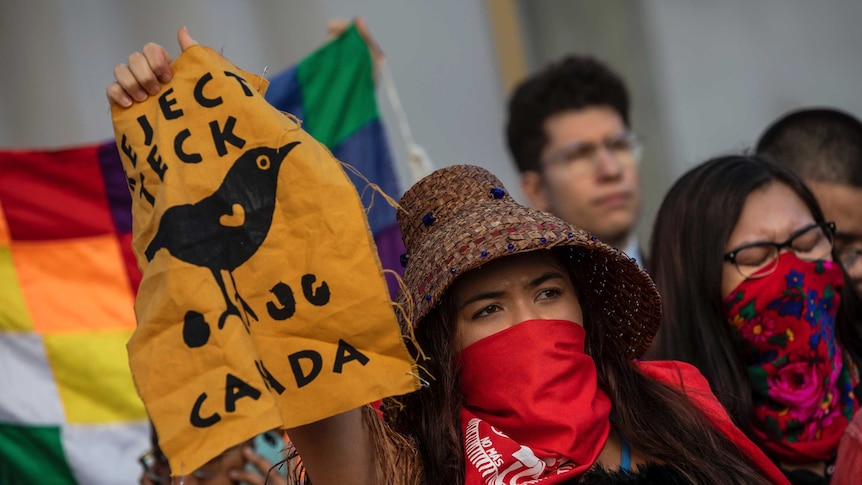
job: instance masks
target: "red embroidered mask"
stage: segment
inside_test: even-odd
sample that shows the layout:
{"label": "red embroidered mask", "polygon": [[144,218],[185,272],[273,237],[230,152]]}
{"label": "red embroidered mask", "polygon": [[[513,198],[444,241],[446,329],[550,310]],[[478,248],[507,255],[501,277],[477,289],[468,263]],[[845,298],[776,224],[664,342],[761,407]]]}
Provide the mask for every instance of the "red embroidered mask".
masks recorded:
{"label": "red embroidered mask", "polygon": [[754,407],[753,417],[757,441],[769,455],[788,461],[810,461],[830,459],[856,407],[852,391],[856,381],[835,339],[835,320],[844,276],[837,264],[830,261],[805,262],[791,252],[780,254],[777,268],[769,275],[747,279],[731,292],[725,302],[726,314],[734,334],[741,343],[746,360]]}
{"label": "red embroidered mask", "polygon": [[461,417],[465,443],[466,485],[492,484],[509,485],[524,484],[542,478],[542,484],[557,484],[581,475],[593,464],[606,442],[610,429],[611,401],[597,385],[597,371],[593,359],[584,353],[585,330],[575,322],[552,320],[529,320],[468,345],[460,354],[460,377],[465,406]]}

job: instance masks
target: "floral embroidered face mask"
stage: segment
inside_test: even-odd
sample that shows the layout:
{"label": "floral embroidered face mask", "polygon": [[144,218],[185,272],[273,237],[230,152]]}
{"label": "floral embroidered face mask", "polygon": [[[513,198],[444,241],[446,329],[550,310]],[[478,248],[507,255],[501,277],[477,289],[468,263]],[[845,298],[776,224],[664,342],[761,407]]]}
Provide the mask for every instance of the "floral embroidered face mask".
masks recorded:
{"label": "floral embroidered face mask", "polygon": [[734,289],[725,301],[726,314],[732,330],[742,346],[752,391],[754,428],[757,441],[767,453],[775,458],[795,462],[831,459],[856,407],[853,391],[856,380],[835,339],[835,318],[844,281],[840,267],[831,261],[803,261],[790,251],[780,255],[777,268],[772,274],[747,279]]}

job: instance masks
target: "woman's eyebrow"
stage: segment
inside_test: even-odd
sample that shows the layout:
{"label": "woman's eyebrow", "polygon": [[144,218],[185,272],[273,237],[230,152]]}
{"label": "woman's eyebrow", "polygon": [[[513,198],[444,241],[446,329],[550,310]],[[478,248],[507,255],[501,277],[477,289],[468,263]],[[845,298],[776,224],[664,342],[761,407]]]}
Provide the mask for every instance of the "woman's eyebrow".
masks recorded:
{"label": "woman's eyebrow", "polygon": [[788,238],[796,236],[800,233],[807,229],[808,229],[817,224],[813,221],[798,226],[797,228],[789,232],[785,238],[779,238],[773,234],[771,238],[765,237],[759,237],[758,239],[750,238],[746,238],[740,243],[735,245],[730,251],[744,247],[763,245],[771,245],[786,242]]}
{"label": "woman's eyebrow", "polygon": [[[500,298],[506,294],[505,291],[488,291],[490,292],[485,292],[474,295],[463,302],[458,308],[462,309],[470,304],[480,300]],[[538,277],[531,280],[527,283],[526,288],[534,288],[552,279],[562,278],[565,276],[559,271],[553,270],[545,273]]]}
{"label": "woman's eyebrow", "polygon": [[549,280],[564,277],[562,273],[558,271],[549,271],[532,280],[527,284],[526,288],[534,288],[544,283]]}
{"label": "woman's eyebrow", "polygon": [[467,299],[464,303],[459,306],[459,310],[462,309],[470,304],[480,300],[491,299],[499,298],[505,295],[505,291],[491,291],[477,294]]}

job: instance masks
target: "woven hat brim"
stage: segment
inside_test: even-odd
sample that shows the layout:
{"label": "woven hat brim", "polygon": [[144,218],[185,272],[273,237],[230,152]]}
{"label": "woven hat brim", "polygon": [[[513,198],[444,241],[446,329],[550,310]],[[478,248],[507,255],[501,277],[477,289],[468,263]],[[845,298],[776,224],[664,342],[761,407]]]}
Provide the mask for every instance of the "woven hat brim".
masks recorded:
{"label": "woven hat brim", "polygon": [[[634,261],[622,252],[603,243],[581,230],[548,213],[521,206],[507,196],[508,201],[487,201],[469,202],[458,211],[459,217],[428,232],[409,256],[403,279],[414,304],[413,325],[419,322],[440,300],[457,277],[501,257],[537,250],[558,247],[572,247],[567,263],[576,280],[582,306],[603,325],[606,335],[616,348],[631,358],[639,357],[646,351],[659,326],[661,311],[660,298],[652,280]],[[404,301],[407,295],[402,294],[399,300]]]}

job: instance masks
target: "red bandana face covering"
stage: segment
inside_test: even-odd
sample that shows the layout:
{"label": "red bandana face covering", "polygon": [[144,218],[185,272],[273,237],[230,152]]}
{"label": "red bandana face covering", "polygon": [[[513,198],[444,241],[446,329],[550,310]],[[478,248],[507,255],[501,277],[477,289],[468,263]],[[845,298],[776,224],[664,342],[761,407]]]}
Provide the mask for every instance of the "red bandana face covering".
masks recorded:
{"label": "red bandana face covering", "polygon": [[837,264],[830,261],[807,262],[788,252],[781,255],[774,273],[763,277],[745,280],[730,294],[725,303],[729,321],[744,350],[753,399],[755,435],[762,448],[773,458],[793,462],[806,462],[831,459],[856,407],[852,391],[856,380],[835,339],[835,318],[839,304],[843,275]]}
{"label": "red bandana face covering", "polygon": [[557,484],[577,477],[592,465],[603,448],[609,435],[611,401],[597,385],[597,373],[594,361],[584,353],[585,330],[575,322],[550,320],[529,320],[468,345],[460,354],[460,377],[465,403],[461,418],[465,444],[466,485],[497,484],[501,485],[540,484]]}

